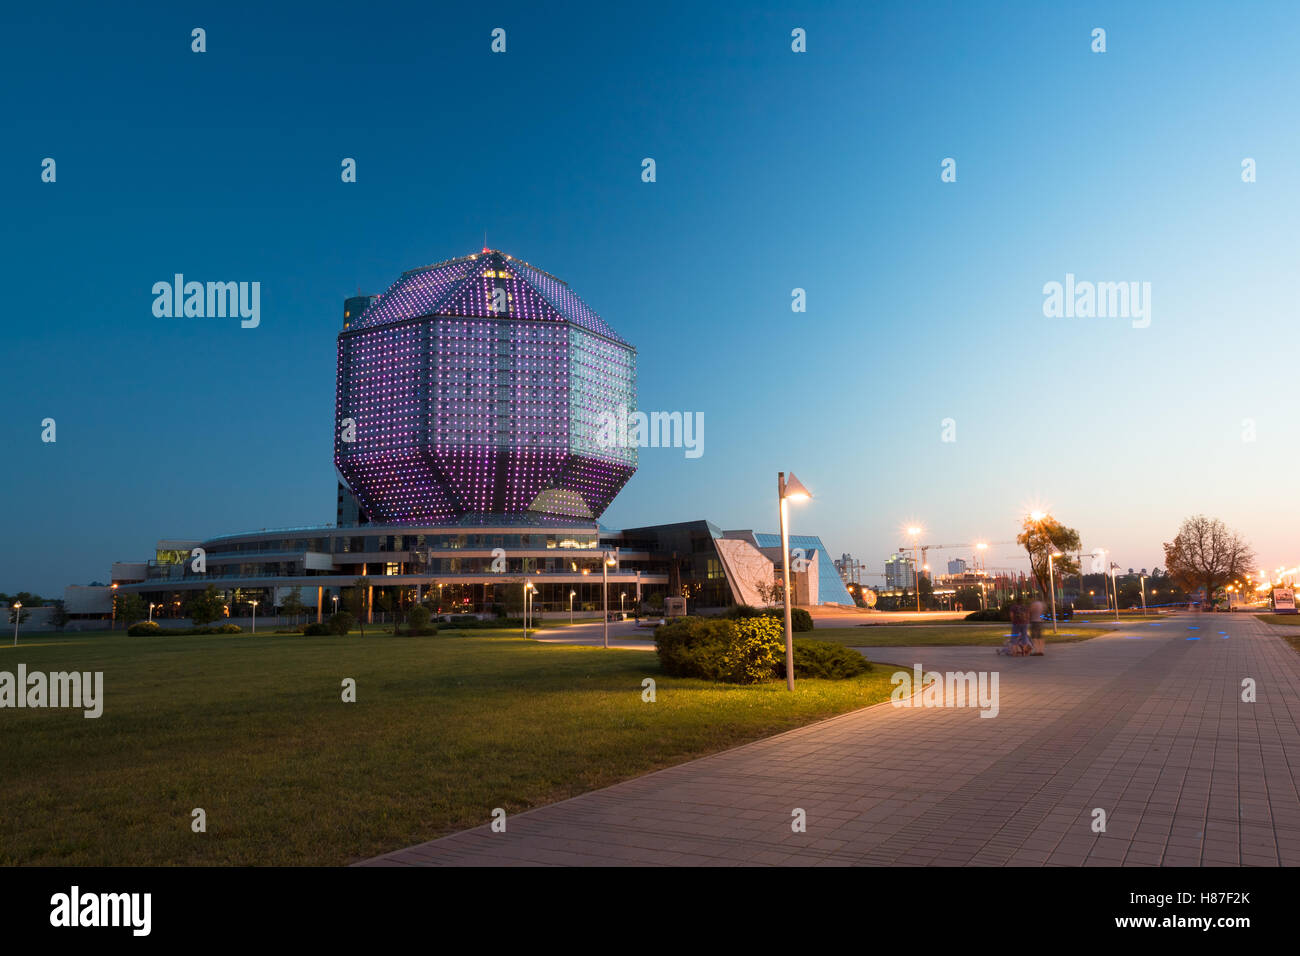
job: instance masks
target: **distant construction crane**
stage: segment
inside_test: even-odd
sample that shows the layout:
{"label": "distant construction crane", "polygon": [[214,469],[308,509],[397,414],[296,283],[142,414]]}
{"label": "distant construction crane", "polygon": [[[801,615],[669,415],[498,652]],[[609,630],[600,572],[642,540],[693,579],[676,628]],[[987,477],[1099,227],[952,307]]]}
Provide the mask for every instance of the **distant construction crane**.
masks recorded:
{"label": "distant construction crane", "polygon": [[928,563],[928,551],[967,549],[978,550],[978,544],[983,543],[990,547],[998,546],[1015,545],[1020,543],[1016,541],[1004,541],[1000,542],[981,542],[973,543],[969,542],[956,545],[910,545],[898,548],[899,553],[913,552],[919,550],[921,554],[921,562],[923,569]]}

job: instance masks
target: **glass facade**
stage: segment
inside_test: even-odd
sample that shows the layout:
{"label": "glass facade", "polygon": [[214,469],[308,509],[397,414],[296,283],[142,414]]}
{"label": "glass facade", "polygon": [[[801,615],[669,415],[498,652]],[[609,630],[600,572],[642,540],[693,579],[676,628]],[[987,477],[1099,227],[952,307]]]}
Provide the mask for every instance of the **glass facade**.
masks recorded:
{"label": "glass facade", "polygon": [[377,524],[447,523],[468,516],[536,515],[588,519],[599,517],[636,469],[636,448],[602,445],[595,434],[602,415],[624,415],[635,410],[635,351],[559,280],[512,257],[490,251],[406,273],[338,338],[335,463],[366,519]]}

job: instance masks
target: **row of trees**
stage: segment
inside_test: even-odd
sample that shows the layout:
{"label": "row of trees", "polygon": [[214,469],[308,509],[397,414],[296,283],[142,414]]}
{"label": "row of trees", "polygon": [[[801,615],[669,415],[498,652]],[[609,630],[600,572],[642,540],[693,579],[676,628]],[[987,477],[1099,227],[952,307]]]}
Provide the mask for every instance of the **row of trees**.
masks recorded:
{"label": "row of trees", "polygon": [[[1247,540],[1220,520],[1197,514],[1184,520],[1172,542],[1163,543],[1166,573],[1176,586],[1188,593],[1204,588],[1207,599],[1211,599],[1219,588],[1254,571],[1256,567],[1256,555]],[[1049,555],[1059,555],[1052,558],[1052,570],[1062,575],[1079,574],[1079,566],[1075,557],[1080,547],[1080,537],[1076,530],[1065,526],[1050,515],[1027,517],[1017,541],[1026,550],[1034,577],[1043,593],[1049,593]]]}

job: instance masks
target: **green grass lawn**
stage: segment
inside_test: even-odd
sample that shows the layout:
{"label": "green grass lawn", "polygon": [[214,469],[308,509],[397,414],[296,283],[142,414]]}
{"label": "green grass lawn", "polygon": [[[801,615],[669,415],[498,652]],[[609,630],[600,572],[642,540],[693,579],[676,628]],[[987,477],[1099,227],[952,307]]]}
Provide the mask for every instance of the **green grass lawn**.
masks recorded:
{"label": "green grass lawn", "polygon": [[1296,628],[1296,630],[1284,630],[1278,633],[1295,651],[1300,652],[1300,615],[1276,614],[1259,614],[1258,618],[1270,624],[1283,626],[1287,628]]}
{"label": "green grass lawn", "polygon": [[[832,628],[817,628],[812,633],[804,632],[800,636],[829,641],[855,647],[902,646],[997,646],[1002,644],[1010,633],[1010,624],[960,624],[923,626],[914,624]],[[1081,629],[1071,624],[1061,624],[1059,634],[1053,635],[1049,626],[1043,629],[1048,644],[1074,642],[1086,640],[1103,632],[1096,628]]]}
{"label": "green grass lawn", "polygon": [[[104,671],[104,716],[85,720],[80,710],[0,709],[0,865],[344,864],[489,821],[493,807],[514,813],[889,698],[891,666],[847,681],[801,680],[791,695],[780,680],[745,688],[663,676],[653,652],[586,648],[522,641],[516,632],[450,629],[432,638],[393,638],[372,629],[365,639],[264,634],[132,638],[122,634],[33,635],[16,649],[0,643],[0,669]],[[357,703],[341,703],[341,680],[357,681]],[[191,832],[191,810],[206,810],[207,833]],[[657,681],[657,703],[642,702],[644,677]]]}

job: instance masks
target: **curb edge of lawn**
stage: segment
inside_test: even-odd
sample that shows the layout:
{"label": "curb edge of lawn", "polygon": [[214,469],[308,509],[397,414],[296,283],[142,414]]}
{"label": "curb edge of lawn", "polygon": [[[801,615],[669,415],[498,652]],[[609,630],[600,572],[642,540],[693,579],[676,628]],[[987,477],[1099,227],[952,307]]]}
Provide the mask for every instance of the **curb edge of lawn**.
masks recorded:
{"label": "curb edge of lawn", "polygon": [[[802,732],[876,708],[895,704],[891,698],[785,730],[775,734],[692,758],[669,766],[637,775],[551,803],[543,804],[511,815],[512,819],[521,817],[614,788],[634,780],[638,780],[669,772],[692,763],[718,758],[723,755]],[[413,846],[423,846],[437,843],[461,834],[489,828],[492,824],[483,824],[463,830],[459,830]],[[388,856],[412,848],[408,846],[350,863],[345,867],[356,867],[374,861],[385,860]],[[910,699],[920,693],[923,688],[915,688],[911,694],[899,700]],[[886,663],[872,661],[873,666]]]}

